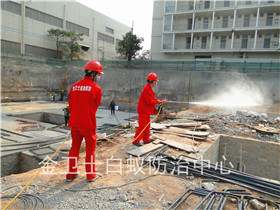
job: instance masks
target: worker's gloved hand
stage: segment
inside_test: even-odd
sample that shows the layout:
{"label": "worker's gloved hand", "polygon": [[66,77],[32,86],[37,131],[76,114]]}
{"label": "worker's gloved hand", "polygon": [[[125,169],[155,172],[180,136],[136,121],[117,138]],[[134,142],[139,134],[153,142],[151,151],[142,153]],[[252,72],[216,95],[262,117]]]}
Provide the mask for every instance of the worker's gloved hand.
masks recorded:
{"label": "worker's gloved hand", "polygon": [[159,104],[164,104],[168,102],[167,100],[159,100]]}

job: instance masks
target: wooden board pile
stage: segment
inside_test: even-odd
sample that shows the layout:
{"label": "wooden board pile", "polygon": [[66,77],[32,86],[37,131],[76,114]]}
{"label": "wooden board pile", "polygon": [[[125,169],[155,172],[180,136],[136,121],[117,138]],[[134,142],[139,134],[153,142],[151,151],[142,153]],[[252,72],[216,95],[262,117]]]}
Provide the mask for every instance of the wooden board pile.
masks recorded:
{"label": "wooden board pile", "polygon": [[151,143],[139,147],[127,152],[129,154],[135,156],[141,156],[146,154],[152,151],[160,148],[166,145],[170,146],[170,147],[185,151],[189,153],[194,153],[198,152],[198,148],[194,144],[190,145],[186,143],[178,142],[174,140],[165,138],[158,135],[158,134],[162,134],[175,135],[183,138],[192,142],[195,140],[202,141],[206,140],[210,133],[210,127],[204,122],[191,121],[189,122],[183,122],[185,123],[177,122],[167,124],[151,123],[150,127],[153,134],[151,136]]}

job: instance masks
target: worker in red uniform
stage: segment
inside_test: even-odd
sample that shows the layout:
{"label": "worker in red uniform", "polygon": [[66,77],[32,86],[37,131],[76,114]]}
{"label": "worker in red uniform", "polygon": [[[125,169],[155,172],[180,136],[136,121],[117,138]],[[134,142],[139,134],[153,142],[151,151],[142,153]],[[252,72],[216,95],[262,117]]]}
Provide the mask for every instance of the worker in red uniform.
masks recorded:
{"label": "worker in red uniform", "polygon": [[[168,101],[155,98],[155,95],[153,90],[152,87],[156,87],[155,86],[159,80],[158,79],[157,75],[154,73],[150,73],[147,77],[147,83],[143,89],[139,99],[137,110],[138,114],[138,122],[139,126],[135,134],[134,140],[132,143],[137,146],[142,146],[141,142],[140,144],[141,139],[143,139],[144,144],[150,143],[150,115],[158,114],[155,108],[155,104],[168,103],[166,102]],[[148,123],[149,125],[145,128],[145,127]],[[143,132],[144,127],[145,129]]]}
{"label": "worker in red uniform", "polygon": [[100,105],[102,93],[101,88],[95,83],[100,80],[100,75],[103,74],[102,68],[101,64],[97,61],[91,60],[84,66],[85,72],[85,77],[81,80],[72,85],[69,95],[69,107],[71,115],[69,121],[69,127],[71,127],[72,146],[69,152],[68,163],[68,171],[66,177],[67,181],[71,181],[76,178],[78,174],[77,169],[79,157],[80,148],[83,138],[85,138],[86,148],[86,161],[85,159],[86,176],[88,181],[92,181],[96,178],[95,163],[95,152],[97,135],[96,134],[96,112],[99,105]]}

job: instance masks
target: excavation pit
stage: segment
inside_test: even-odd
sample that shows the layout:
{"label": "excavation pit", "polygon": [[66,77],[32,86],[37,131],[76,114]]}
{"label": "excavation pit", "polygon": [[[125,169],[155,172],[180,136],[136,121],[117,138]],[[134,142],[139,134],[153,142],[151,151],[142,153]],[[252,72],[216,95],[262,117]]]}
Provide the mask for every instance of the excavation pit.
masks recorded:
{"label": "excavation pit", "polygon": [[63,115],[53,113],[43,112],[37,112],[33,113],[30,113],[14,115],[8,115],[11,116],[26,119],[34,121],[36,121],[40,122],[53,124],[58,125],[64,124],[65,120]]}

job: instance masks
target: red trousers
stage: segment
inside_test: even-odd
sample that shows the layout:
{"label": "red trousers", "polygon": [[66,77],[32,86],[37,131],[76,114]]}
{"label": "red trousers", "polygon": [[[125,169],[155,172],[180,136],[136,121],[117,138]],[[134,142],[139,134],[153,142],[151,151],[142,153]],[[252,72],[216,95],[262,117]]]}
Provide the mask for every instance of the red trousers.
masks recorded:
{"label": "red trousers", "polygon": [[97,138],[95,130],[73,130],[72,128],[71,132],[72,140],[72,146],[69,152],[68,161],[68,169],[66,177],[68,179],[72,179],[76,177],[78,173],[77,173],[80,148],[83,138],[85,138],[86,146],[86,159],[84,165],[85,163],[86,175],[88,180],[94,179],[96,175],[95,166],[95,156],[96,140]]}
{"label": "red trousers", "polygon": [[[134,140],[133,143],[139,143],[143,138],[143,142],[146,143],[150,142],[150,123],[146,128],[145,127],[150,121],[150,115],[140,114],[139,114],[138,118],[138,122],[139,126],[135,134]],[[144,127],[145,129],[144,131],[143,132]]]}

